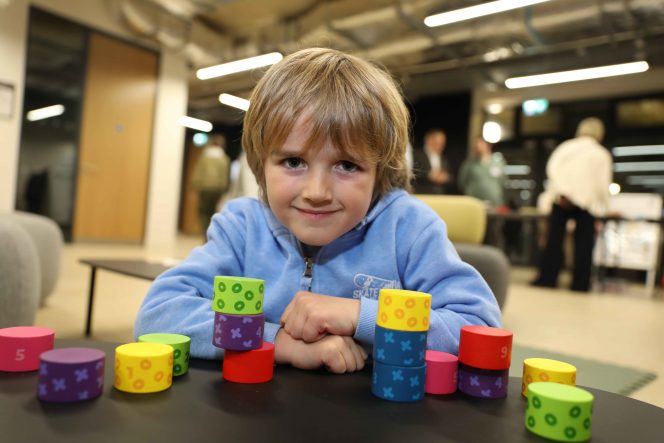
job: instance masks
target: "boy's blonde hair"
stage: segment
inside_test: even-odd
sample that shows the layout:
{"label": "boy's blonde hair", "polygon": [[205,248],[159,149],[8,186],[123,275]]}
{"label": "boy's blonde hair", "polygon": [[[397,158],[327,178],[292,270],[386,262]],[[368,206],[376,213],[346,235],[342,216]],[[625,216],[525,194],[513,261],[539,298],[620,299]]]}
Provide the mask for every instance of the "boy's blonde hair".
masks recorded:
{"label": "boy's blonde hair", "polygon": [[399,90],[390,76],[382,70],[362,59],[332,49],[312,48],[293,53],[271,67],[258,83],[251,95],[249,108],[244,119],[242,142],[250,167],[257,179],[262,199],[266,202],[266,188],[264,168],[266,159],[273,149],[281,147],[299,119],[304,117],[311,130],[306,146],[318,149],[328,140],[341,151],[375,163],[377,171],[373,198],[380,198],[395,187],[410,189],[410,172],[406,164],[405,152],[409,131],[409,115]]}

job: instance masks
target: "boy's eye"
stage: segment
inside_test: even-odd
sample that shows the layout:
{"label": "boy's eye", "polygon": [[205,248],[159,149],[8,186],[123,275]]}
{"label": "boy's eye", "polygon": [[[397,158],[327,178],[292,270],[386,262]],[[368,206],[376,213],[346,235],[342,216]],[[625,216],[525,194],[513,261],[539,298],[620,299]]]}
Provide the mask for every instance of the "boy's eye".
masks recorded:
{"label": "boy's eye", "polygon": [[340,161],[338,164],[339,169],[340,169],[344,172],[354,172],[358,170],[359,166],[352,162],[348,161]]}
{"label": "boy's eye", "polygon": [[302,159],[297,157],[290,157],[282,160],[282,163],[286,168],[291,169],[295,169],[303,166],[304,163]]}

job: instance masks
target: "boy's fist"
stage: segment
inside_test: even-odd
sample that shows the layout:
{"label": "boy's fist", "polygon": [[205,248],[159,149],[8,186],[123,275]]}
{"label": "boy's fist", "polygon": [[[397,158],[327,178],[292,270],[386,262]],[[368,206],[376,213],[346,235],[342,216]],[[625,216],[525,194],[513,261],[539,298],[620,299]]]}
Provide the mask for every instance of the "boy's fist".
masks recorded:
{"label": "boy's fist", "polygon": [[360,304],[359,300],[348,299],[317,294],[306,291],[299,291],[285,310],[281,318],[281,324],[283,328],[291,337],[310,343],[320,340],[328,334],[344,336],[353,336],[356,330],[360,309]]}

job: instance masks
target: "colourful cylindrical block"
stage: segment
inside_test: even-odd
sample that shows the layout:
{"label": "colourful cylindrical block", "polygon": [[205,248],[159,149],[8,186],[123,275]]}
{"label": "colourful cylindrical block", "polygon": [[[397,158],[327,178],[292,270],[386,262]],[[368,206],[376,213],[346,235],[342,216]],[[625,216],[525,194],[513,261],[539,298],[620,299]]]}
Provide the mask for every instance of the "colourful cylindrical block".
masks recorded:
{"label": "colourful cylindrical block", "polygon": [[274,358],[274,345],[268,342],[264,342],[260,349],[248,351],[238,351],[226,350],[223,361],[222,370],[223,379],[231,382],[251,384],[254,383],[263,383],[269,381],[273,378]]}
{"label": "colourful cylindrical block", "polygon": [[129,343],[117,347],[115,351],[115,380],[114,385],[116,389],[131,393],[149,393],[162,391],[169,388],[172,384],[173,366],[173,347],[160,343]]}
{"label": "colourful cylindrical block", "polygon": [[426,375],[425,392],[428,394],[451,394],[457,391],[457,385],[458,359],[455,355],[443,352],[431,350],[427,350],[425,355],[426,367]]}
{"label": "colourful cylindrical block", "polygon": [[523,365],[522,388],[522,395],[527,396],[528,389],[528,385],[534,382],[552,382],[566,384],[576,386],[576,367],[570,364],[556,360],[540,358],[529,358],[524,360]]}
{"label": "colourful cylindrical block", "polygon": [[188,368],[190,355],[190,345],[191,339],[187,336],[179,334],[163,333],[154,333],[150,334],[145,334],[138,337],[138,342],[157,343],[167,344],[173,348],[173,376],[178,376],[186,374],[188,372]]}
{"label": "colourful cylindrical block", "polygon": [[384,328],[403,331],[427,331],[429,328],[429,323],[431,303],[431,295],[426,293],[399,289],[381,289],[379,293],[378,310],[376,324]]}
{"label": "colourful cylindrical block", "polygon": [[513,332],[504,329],[482,326],[463,326],[460,331],[459,354],[459,362],[478,369],[497,370],[509,369],[511,360]]}
{"label": "colourful cylindrical block", "polygon": [[212,307],[214,311],[226,314],[245,315],[254,315],[262,313],[264,297],[264,280],[244,277],[224,276],[216,276],[214,280],[214,296]]}
{"label": "colourful cylindrical block", "polygon": [[103,388],[105,361],[106,355],[103,351],[91,348],[72,348],[56,349],[44,352],[40,357],[41,362],[39,372],[38,391],[37,395],[40,400],[48,402],[75,402],[93,399],[101,395]]}
{"label": "colourful cylindrical block", "polygon": [[542,437],[558,441],[569,442],[581,442],[591,439],[591,432],[593,401],[593,395],[589,392],[574,386],[564,384],[545,382],[533,382],[528,387],[528,403],[525,415],[525,426],[531,432]]}
{"label": "colourful cylindrical block", "polygon": [[383,399],[396,402],[415,402],[423,399],[425,391],[425,378],[426,366],[410,367],[388,365],[374,361],[373,365],[372,386],[372,393],[376,396]]}
{"label": "colourful cylindrical block", "polygon": [[387,365],[406,366],[421,366],[425,364],[425,354],[427,339],[427,331],[402,331],[384,328],[380,326],[376,325],[373,355],[373,360]]}
{"label": "colourful cylindrical block", "polygon": [[53,349],[55,333],[52,329],[40,327],[26,326],[19,326],[0,329],[0,371],[13,372],[19,372],[36,371],[40,366],[40,354]]}
{"label": "colourful cylindrical block", "polygon": [[252,315],[241,315],[223,314],[215,312],[213,343],[217,347],[230,350],[246,351],[256,349],[260,349],[263,343],[263,332],[265,320],[264,314]]}
{"label": "colourful cylindrical block", "polygon": [[488,370],[475,368],[459,363],[458,370],[458,390],[474,397],[487,398],[503,398],[507,396],[508,383],[509,377],[509,369],[501,370]]}

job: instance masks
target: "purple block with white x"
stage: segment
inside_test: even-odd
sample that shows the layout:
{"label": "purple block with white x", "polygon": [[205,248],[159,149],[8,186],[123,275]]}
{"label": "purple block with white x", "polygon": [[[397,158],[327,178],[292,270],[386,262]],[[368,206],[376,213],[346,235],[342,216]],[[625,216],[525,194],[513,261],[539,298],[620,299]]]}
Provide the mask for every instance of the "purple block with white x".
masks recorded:
{"label": "purple block with white x", "polygon": [[40,357],[39,379],[37,389],[37,395],[40,400],[47,402],[74,402],[83,401],[95,398],[101,395],[103,388],[105,361],[106,354],[102,351],[91,348],[72,348],[56,349],[42,353]]}
{"label": "purple block with white x", "polygon": [[475,397],[486,398],[503,398],[507,396],[507,392],[509,376],[509,369],[499,370],[490,370],[480,369],[459,363],[457,378],[459,391]]}
{"label": "purple block with white x", "polygon": [[263,335],[265,319],[264,314],[252,315],[241,315],[223,314],[215,311],[215,317],[213,339],[213,344],[217,347],[230,350],[245,351],[256,349],[260,349],[263,343]]}

